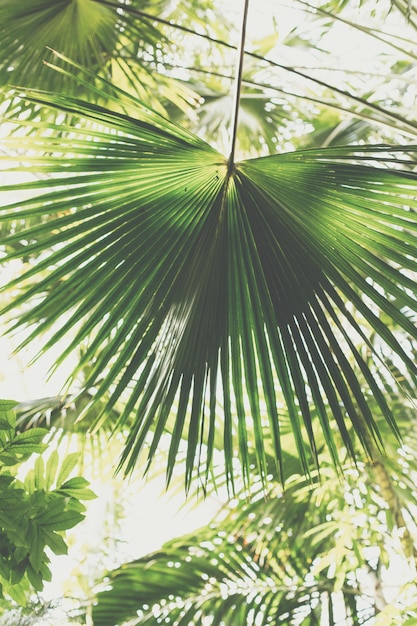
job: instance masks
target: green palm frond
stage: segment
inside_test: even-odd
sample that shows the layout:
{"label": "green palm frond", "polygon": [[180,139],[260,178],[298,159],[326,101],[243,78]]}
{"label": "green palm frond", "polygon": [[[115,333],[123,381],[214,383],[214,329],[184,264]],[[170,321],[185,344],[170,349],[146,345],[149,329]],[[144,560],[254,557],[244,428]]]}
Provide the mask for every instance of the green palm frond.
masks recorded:
{"label": "green palm frond", "polygon": [[89,0],[85,2],[62,0],[45,2],[44,0],[14,2],[7,0],[1,4],[0,17],[2,46],[1,65],[1,76],[14,84],[30,87],[60,88],[60,77],[44,68],[43,63],[46,47],[55,48],[88,67],[94,70],[100,70],[107,63],[108,57],[113,55],[118,36],[116,25],[118,20],[117,13],[100,3]]}
{"label": "green palm frond", "polygon": [[[107,589],[98,594],[93,610],[94,623],[98,626],[113,626],[126,620],[132,626],[163,623],[179,625],[194,624],[199,626],[208,623],[219,625],[271,623],[278,623],[305,608],[308,614],[309,594],[318,594],[319,585],[312,585],[309,590],[302,582],[303,569],[308,570],[308,560],[301,554],[296,558],[283,562],[283,549],[274,557],[270,554],[271,558],[259,555],[245,538],[236,536],[214,523],[210,528],[202,529],[194,534],[170,541],[159,551],[122,566],[109,574],[106,584]],[[319,552],[314,548],[310,551],[313,556]],[[332,587],[330,581],[325,587]]]}
{"label": "green palm frond", "polygon": [[[300,598],[306,596],[305,589],[292,591],[283,584],[272,583],[267,572],[263,573],[248,552],[224,553],[220,562],[207,550],[201,550],[201,557],[189,557],[191,562],[185,569],[177,558],[186,556],[188,551],[192,554],[194,546],[185,545],[176,553],[170,551],[166,554],[160,553],[124,567],[112,582],[114,592],[102,596],[93,611],[96,626],[113,626],[125,617],[131,618],[128,623],[132,626],[163,623],[184,625],[192,623],[199,626],[207,623],[207,618],[215,617],[211,624],[259,624],[259,604],[269,607],[265,612],[273,619],[279,619],[302,605]],[[210,560],[218,562],[210,567]],[[258,615],[258,622],[253,621]],[[152,610],[147,609],[151,604]]]}
{"label": "green palm frond", "polygon": [[[69,343],[57,363],[86,343],[78,368],[91,367],[86,386],[98,386],[95,403],[109,393],[108,411],[121,399],[125,404],[118,425],[131,421],[123,461],[127,470],[132,469],[145,442],[151,437],[149,456],[153,455],[170,417],[175,417],[167,470],[171,475],[181,438],[187,438],[187,484],[203,451],[205,471],[210,471],[218,411],[223,415],[223,443],[228,481],[233,481],[233,456],[238,454],[246,479],[250,473],[251,430],[260,476],[266,476],[265,433],[271,434],[278,465],[281,458],[279,403],[286,404],[300,458],[306,472],[316,453],[311,413],[316,413],[334,461],[338,458],[335,428],[353,456],[355,432],[366,449],[369,433],[378,441],[378,429],[365,395],[370,392],[390,426],[396,427],[381,385],[374,376],[387,350],[401,360],[412,376],[416,365],[389,326],[391,319],[406,336],[416,340],[417,330],[408,312],[415,311],[415,220],[417,177],[413,170],[416,147],[365,146],[294,152],[244,161],[229,169],[226,159],[203,141],[131,99],[137,118],[63,96],[26,91],[23,97],[37,104],[75,115],[84,121],[76,128],[59,125],[60,139],[51,138],[51,124],[30,121],[39,134],[19,139],[28,171],[49,176],[24,185],[34,197],[2,207],[3,221],[13,213],[16,220],[48,215],[48,221],[6,238],[10,259],[38,257],[23,275],[8,285],[21,291],[6,308],[6,312],[25,307],[14,327],[29,326],[29,341],[50,333],[41,350],[48,350],[64,336]],[[365,362],[354,341],[367,344],[375,360]],[[367,338],[368,326],[380,337],[377,351]],[[8,172],[21,170],[19,154]],[[3,190],[19,192],[19,184],[8,184]],[[366,385],[359,384],[354,368],[360,371]]]}
{"label": "green palm frond", "polygon": [[[196,95],[188,88],[165,73],[161,74],[161,45],[167,49],[171,45],[160,24],[155,24],[152,16],[154,11],[161,11],[168,3],[164,0],[150,8],[147,2],[139,2],[142,11],[137,10],[137,2],[127,4],[118,0],[111,2],[100,0],[21,0],[17,2],[6,0],[0,5],[0,36],[2,43],[0,54],[0,77],[2,85],[9,85],[41,89],[86,97],[91,97],[94,92],[83,88],[64,73],[52,72],[45,62],[50,60],[51,54],[48,49],[56,50],[60,53],[141,97],[146,98],[162,111],[164,110],[159,101],[170,102],[182,110],[190,108],[195,102]],[[18,110],[15,101],[8,104],[11,116]],[[61,61],[55,57],[55,63]]]}
{"label": "green palm frond", "polygon": [[[173,624],[262,624],[340,624],[342,606],[346,613],[346,624],[357,624],[358,615],[372,619],[386,603],[384,593],[392,584],[392,574],[387,569],[394,553],[403,558],[403,566],[413,572],[413,556],[417,543],[417,530],[414,520],[416,464],[415,452],[399,452],[394,438],[382,423],[381,428],[389,446],[390,458],[374,464],[360,462],[357,466],[347,459],[343,462],[343,476],[336,474],[325,449],[320,456],[321,480],[316,473],[312,481],[294,473],[284,490],[276,483],[267,494],[261,489],[251,489],[250,496],[244,489],[231,500],[208,526],[168,542],[158,551],[122,565],[104,576],[94,602],[93,613],[95,626],[113,626],[126,620],[129,626],[164,623]],[[395,603],[402,617],[407,615],[407,591],[399,588]],[[412,445],[416,413],[407,418],[408,432],[405,438],[406,445]],[[347,451],[339,449],[341,460]],[[415,591],[415,581],[410,581],[410,587]],[[374,584],[375,594],[368,592]],[[382,471],[382,480],[376,474]]]}
{"label": "green palm frond", "polygon": [[[222,624],[226,626],[253,624],[301,624],[308,626],[325,623],[339,624],[342,608],[346,613],[346,624],[356,624],[355,617],[361,612],[371,618],[380,610],[377,595],[370,594],[363,581],[392,585],[389,575],[381,573],[395,550],[401,553],[398,536],[377,485],[370,478],[372,472],[362,464],[356,468],[348,462],[344,467],[344,480],[340,479],[328,465],[325,469],[323,482],[317,481],[313,487],[300,477],[294,477],[284,494],[278,489],[271,490],[267,498],[257,493],[249,499],[243,494],[233,500],[209,526],[170,541],[158,551],[121,566],[104,576],[104,589],[98,592],[93,609],[94,625],[99,626],[112,626],[126,621],[131,626],[150,624]],[[393,482],[399,491],[404,491],[403,479],[409,471],[401,466],[397,458]],[[406,502],[412,501],[407,493]]]}

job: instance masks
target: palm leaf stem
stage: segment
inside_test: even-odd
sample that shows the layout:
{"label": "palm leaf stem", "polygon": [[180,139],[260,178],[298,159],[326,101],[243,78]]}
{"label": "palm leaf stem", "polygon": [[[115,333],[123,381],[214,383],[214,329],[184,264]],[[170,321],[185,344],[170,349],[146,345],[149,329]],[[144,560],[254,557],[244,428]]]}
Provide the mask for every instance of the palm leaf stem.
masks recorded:
{"label": "palm leaf stem", "polygon": [[[243,77],[242,84],[252,88],[265,89],[285,96],[303,100],[340,112],[347,114],[352,117],[371,123],[376,126],[384,128],[385,127],[391,128],[398,132],[411,138],[415,138],[417,134],[417,128],[414,123],[411,123],[411,129],[406,128],[410,126],[410,122],[403,117],[398,116],[391,121],[381,119],[377,119],[371,114],[367,114],[359,110],[352,111],[352,109],[346,107],[329,101],[316,98],[280,88],[268,83],[245,79]],[[207,70],[191,66],[179,65],[172,65],[168,64],[167,67],[184,70],[191,72],[203,74],[233,81],[233,75]],[[298,69],[325,71],[341,71],[337,68],[313,68],[299,67]],[[251,94],[245,93],[245,99],[254,98],[265,98],[269,97],[264,93],[256,94]],[[380,107],[380,110],[387,119],[391,117],[391,112]],[[413,79],[405,79],[401,77],[402,81],[409,84],[414,84]],[[379,76],[379,74],[375,74],[364,72],[363,76]],[[399,127],[400,118],[404,126],[403,129]],[[387,77],[398,80],[397,76],[392,75]],[[359,72],[353,72],[357,75]],[[368,102],[368,106],[372,107]]]}
{"label": "palm leaf stem", "polygon": [[404,122],[415,131],[417,130],[417,124],[414,122],[404,120],[401,116],[386,110],[377,104],[370,102],[365,98],[354,95],[348,91],[346,91],[319,79],[311,76],[292,67],[283,65],[265,57],[263,57],[254,53],[250,53],[250,56],[268,63],[273,66],[294,74],[323,87],[362,105],[391,119],[404,124]]}
{"label": "palm leaf stem", "polygon": [[[380,72],[373,72],[368,70],[364,71],[360,71],[356,69],[343,68],[343,73],[348,75],[359,76],[365,78],[382,78],[385,80],[396,80],[408,85],[415,85],[415,80],[414,78],[392,73],[386,73],[382,76]],[[195,66],[191,66],[182,64],[176,64],[168,62],[164,64],[166,68],[184,70],[189,72],[198,73],[213,77],[224,79],[233,80],[233,75],[222,72]],[[294,65],[293,68],[297,70],[328,72],[340,72],[342,68],[333,66],[324,66],[320,65],[314,66],[298,65]],[[267,83],[247,79],[243,79],[241,84],[247,84],[260,87],[261,88],[266,87],[275,90],[279,89]],[[246,94],[246,97],[251,96],[256,97],[256,94]]]}
{"label": "palm leaf stem", "polygon": [[[386,110],[378,105],[370,102],[366,99],[351,93],[305,73],[294,67],[284,65],[274,61],[266,56],[245,50],[244,54],[250,57],[261,61],[290,73],[292,73],[347,98],[371,109],[393,120],[394,122],[404,124],[404,121],[412,130],[414,135],[417,130],[417,124],[409,121],[405,121],[401,116]],[[232,50],[237,50],[236,46],[215,37],[202,33],[198,33],[191,29],[164,19],[133,9],[130,7],[125,9],[136,15],[149,18],[173,28],[184,31]],[[117,4],[103,0],[99,0],[103,4],[119,8],[121,7]]]}
{"label": "palm leaf stem", "polygon": [[[383,119],[376,119],[374,115],[360,110],[353,111],[352,109],[336,103],[287,90],[268,83],[245,79],[243,77],[242,84],[252,87],[262,89],[267,89],[288,97],[300,99],[326,107],[332,110],[341,112],[362,120],[369,122],[377,126],[393,128],[396,131],[413,138],[417,135],[417,124],[401,116],[370,102],[363,98],[359,98],[349,93],[342,90],[338,90],[329,84],[321,82],[321,84],[331,90],[338,91],[342,95],[348,99],[354,99],[362,105],[382,115]],[[180,65],[176,66],[171,65],[172,69],[183,69],[191,72],[195,72],[226,79],[233,80],[233,76],[208,70]],[[341,71],[336,68],[302,68],[310,70],[313,69],[331,71]],[[319,81],[299,71],[298,73],[306,78],[315,82]],[[298,71],[295,67],[291,68],[287,67],[288,71]],[[252,94],[245,94],[245,98],[250,97],[257,97]],[[273,63],[269,59],[268,63]],[[412,83],[413,81],[406,81]]]}
{"label": "palm leaf stem", "polygon": [[[377,105],[373,105],[362,98],[362,104],[373,110],[377,110],[387,119],[376,119],[372,114],[357,110],[353,111],[349,108],[328,101],[297,93],[273,86],[274,85],[263,83],[258,83],[253,81],[243,80],[243,84],[251,85],[272,90],[283,95],[300,99],[329,108],[335,111],[339,111],[353,117],[367,121],[377,126],[392,128],[399,132],[412,138],[415,138],[417,134],[417,124],[409,121],[402,117],[382,108]],[[346,97],[350,97],[349,93],[345,93]],[[400,123],[403,127],[399,127]]]}
{"label": "palm leaf stem", "polygon": [[[207,40],[214,43],[236,50],[236,46],[205,33],[197,32],[191,28],[163,18],[148,13],[134,8],[127,4],[123,4],[123,10],[135,16],[151,20],[158,23],[181,31]],[[120,10],[121,6],[119,2],[112,2],[109,0],[97,0],[100,4],[108,6],[117,10]]]}
{"label": "palm leaf stem", "polygon": [[234,106],[232,122],[232,131],[230,153],[228,163],[229,172],[231,172],[233,168],[236,143],[241,91],[244,56],[245,52],[244,50],[246,34],[247,16],[248,16],[249,0],[244,0],[244,5],[243,10],[240,43],[237,53],[235,85],[235,89]]}
{"label": "palm leaf stem", "polygon": [[[232,137],[231,164],[233,160],[236,136],[241,84],[246,84],[265,89],[271,89],[284,95],[299,98],[352,115],[352,111],[334,103],[284,90],[267,83],[258,83],[254,81],[242,80],[242,76],[243,60],[242,55],[238,55],[237,82],[237,87],[234,117],[234,125]],[[364,99],[351,96],[366,106],[381,113],[387,118],[392,118],[391,124],[385,120],[376,120],[372,114],[367,114],[358,110],[353,114],[359,118],[379,125],[392,127],[414,138],[417,130],[417,125],[406,120],[400,116],[390,112],[377,105],[373,105],[369,103]],[[87,75],[84,79],[78,76],[77,80],[95,91],[100,95],[100,89],[91,86],[90,76],[93,77],[93,74],[78,64],[71,62],[71,65],[82,71]],[[61,73],[71,76],[69,71],[61,67],[46,63],[51,68]],[[111,88],[126,101],[126,93],[114,86]],[[56,57],[62,60],[70,61],[63,55],[53,50]],[[341,94],[349,97],[349,93],[339,89]],[[145,108],[152,113],[156,113],[147,106]],[[398,123],[400,122],[403,127],[399,128]],[[303,74],[306,78],[310,78],[307,75]],[[411,127],[409,131],[406,127]],[[137,99],[135,103],[137,106]]]}
{"label": "palm leaf stem", "polygon": [[[347,114],[351,117],[363,120],[381,128],[388,127],[408,137],[413,138],[417,137],[417,125],[411,124],[403,118],[396,116],[396,120],[388,121],[388,119],[376,119],[372,114],[367,114],[361,111],[354,111],[341,105],[309,96],[300,94],[273,86],[265,83],[259,83],[254,81],[242,80],[242,84],[256,87],[269,89],[285,96],[300,99],[329,108],[329,109]],[[32,122],[24,120],[19,120],[19,126],[30,126]],[[386,118],[393,117],[390,112],[380,108],[380,110]],[[46,64],[54,70],[62,71],[63,69],[52,64]],[[33,101],[39,104],[43,104],[38,96],[33,95]],[[26,90],[25,94],[36,94],[37,92],[33,90]],[[401,129],[399,126],[400,120],[404,125]],[[70,114],[75,112],[67,110]],[[94,91],[94,85],[90,89]],[[114,91],[118,91],[115,86]]]}

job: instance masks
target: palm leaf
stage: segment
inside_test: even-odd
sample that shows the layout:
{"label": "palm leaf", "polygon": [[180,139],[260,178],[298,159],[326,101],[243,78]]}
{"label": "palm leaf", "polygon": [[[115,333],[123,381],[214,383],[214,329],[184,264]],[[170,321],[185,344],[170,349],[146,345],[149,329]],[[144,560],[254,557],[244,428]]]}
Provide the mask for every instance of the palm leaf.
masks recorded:
{"label": "palm leaf", "polygon": [[[77,83],[65,73],[52,72],[45,62],[52,58],[48,49],[56,50],[84,66],[152,103],[163,111],[162,102],[169,102],[183,110],[195,103],[196,94],[184,85],[160,71],[161,63],[161,45],[165,46],[165,54],[170,44],[164,33],[161,24],[155,25],[152,12],[161,12],[168,3],[164,0],[154,3],[150,14],[136,10],[136,2],[127,4],[121,1],[89,0],[81,2],[77,0],[22,0],[18,3],[6,0],[0,5],[0,36],[2,43],[0,54],[0,77],[2,85],[12,85],[81,95],[88,98],[94,96],[94,92],[83,88],[81,82]],[[21,114],[21,109],[15,101],[6,103],[11,116]],[[140,8],[147,9],[146,3],[140,2]],[[107,98],[102,90],[100,98]],[[62,63],[55,55],[55,62]],[[26,105],[25,116],[29,113]],[[35,114],[39,115],[39,108]]]}
{"label": "palm leaf", "polygon": [[[338,458],[334,425],[353,456],[353,430],[366,448],[369,430],[378,442],[378,429],[365,397],[368,391],[375,397],[386,420],[395,430],[395,422],[373,373],[382,358],[376,353],[374,365],[366,363],[354,346],[353,336],[370,346],[363,323],[375,331],[383,345],[413,373],[416,366],[379,311],[415,340],[417,332],[407,312],[415,310],[414,284],[417,176],[412,169],[416,147],[351,147],[297,152],[244,161],[229,168],[224,157],[198,138],[130,98],[136,118],[68,97],[26,90],[23,96],[35,104],[72,114],[83,120],[78,128],[59,126],[59,139],[51,138],[51,124],[30,121],[38,135],[18,139],[30,172],[49,176],[24,185],[34,196],[2,208],[2,220],[49,216],[49,220],[6,238],[10,259],[38,256],[36,263],[8,286],[22,290],[5,309],[6,313],[26,305],[14,327],[30,326],[28,342],[49,333],[41,349],[46,351],[66,336],[69,345],[57,360],[58,364],[85,342],[78,370],[91,367],[87,387],[97,385],[96,402],[110,392],[109,411],[122,399],[125,405],[118,426],[133,418],[122,461],[129,471],[151,435],[149,454],[152,458],[173,409],[175,416],[167,476],[172,472],[180,440],[187,438],[187,484],[203,448],[207,473],[211,465],[219,399],[224,417],[224,445],[227,477],[233,481],[233,455],[238,454],[246,479],[250,473],[251,430],[260,475],[266,474],[265,432],[271,432],[278,465],[281,457],[279,402],[285,400],[302,465],[306,471],[311,461],[304,446],[307,438],[313,459],[316,455],[311,412],[316,411],[334,459]],[[353,368],[358,367],[366,380],[366,393]],[[8,172],[21,171],[19,154]],[[7,184],[3,190],[17,192],[20,184]],[[351,309],[356,310],[364,323],[356,319]]]}
{"label": "palm leaf", "polygon": [[[107,61],[106,56],[113,54],[117,39],[117,13],[98,2],[70,2],[63,0],[56,2],[33,2],[25,1],[18,3],[6,0],[2,3],[0,11],[1,37],[3,43],[1,62],[2,77],[14,83],[29,86],[59,87],[60,77],[50,73],[42,66],[46,47],[56,48],[92,69],[99,70]],[[10,59],[16,59],[15,65],[10,66]]]}

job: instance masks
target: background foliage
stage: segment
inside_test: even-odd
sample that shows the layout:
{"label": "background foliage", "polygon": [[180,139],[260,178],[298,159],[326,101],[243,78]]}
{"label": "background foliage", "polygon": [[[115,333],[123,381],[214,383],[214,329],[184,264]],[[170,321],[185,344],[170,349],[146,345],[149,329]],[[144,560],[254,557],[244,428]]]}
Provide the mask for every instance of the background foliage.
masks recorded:
{"label": "background foliage", "polygon": [[[57,451],[52,451],[46,463],[41,455],[48,447],[43,441],[49,432],[45,429],[35,428],[21,432],[16,430],[15,401],[1,400],[0,405],[0,490],[1,494],[0,515],[1,530],[0,535],[1,554],[0,565],[0,579],[2,599],[13,600],[23,607],[27,604],[30,592],[43,590],[44,581],[51,580],[52,574],[49,565],[48,549],[57,555],[67,554],[67,546],[61,533],[83,521],[85,508],[81,501],[96,497],[87,487],[87,481],[81,477],[69,478],[77,462],[78,454],[67,456],[60,465]],[[32,469],[27,469],[26,474],[22,479],[17,476],[25,469],[25,464],[35,454],[36,458]]]}

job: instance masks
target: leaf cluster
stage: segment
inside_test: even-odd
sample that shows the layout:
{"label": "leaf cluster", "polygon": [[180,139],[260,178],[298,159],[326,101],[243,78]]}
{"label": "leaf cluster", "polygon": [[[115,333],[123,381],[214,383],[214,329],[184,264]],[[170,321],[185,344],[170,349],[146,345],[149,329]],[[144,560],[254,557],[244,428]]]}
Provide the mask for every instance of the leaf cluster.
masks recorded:
{"label": "leaf cluster", "polygon": [[[0,404],[0,581],[2,597],[9,597],[21,606],[25,605],[31,590],[41,591],[45,581],[51,580],[49,550],[58,555],[67,554],[67,547],[61,533],[83,521],[85,508],[81,501],[95,497],[84,477],[69,478],[77,462],[78,454],[68,455],[60,465],[57,451],[53,451],[46,462],[40,454],[48,447],[43,441],[48,431],[42,428],[35,428],[22,432],[16,430],[15,402],[2,400]],[[36,454],[34,465],[23,478],[18,477],[25,470],[25,462],[30,460]]]}

